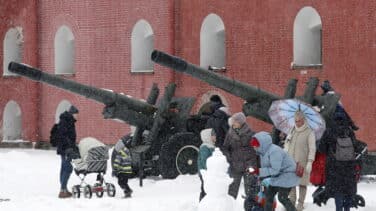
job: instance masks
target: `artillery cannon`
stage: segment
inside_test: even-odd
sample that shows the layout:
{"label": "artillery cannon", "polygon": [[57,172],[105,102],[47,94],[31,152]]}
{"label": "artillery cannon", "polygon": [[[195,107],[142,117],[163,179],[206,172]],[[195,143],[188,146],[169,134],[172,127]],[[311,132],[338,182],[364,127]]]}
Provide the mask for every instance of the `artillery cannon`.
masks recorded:
{"label": "artillery cannon", "polygon": [[[209,71],[193,64],[187,62],[180,58],[172,56],[160,51],[154,50],[151,56],[151,58],[154,62],[172,69],[192,76],[200,80],[223,90],[241,98],[246,101],[243,107],[243,112],[248,116],[252,116],[258,119],[271,124],[273,124],[268,115],[268,111],[273,101],[285,98],[295,98],[297,79],[291,79],[288,84],[283,97],[278,96],[243,82],[228,78],[215,72]],[[315,92],[319,82],[318,78],[310,78],[303,96],[297,97],[303,101],[312,105],[321,108],[321,114],[325,119],[328,122],[332,113],[334,112],[340,96],[337,94],[322,96],[315,96]]]}
{"label": "artillery cannon", "polygon": [[[154,49],[151,58],[154,62],[177,71],[193,76],[193,77],[241,98],[246,101],[243,106],[243,111],[247,116],[251,116],[271,124],[273,124],[268,115],[268,111],[273,101],[281,99],[294,98],[295,96],[297,81],[296,79],[290,79],[285,90],[284,96],[278,96],[243,82],[231,79],[219,74],[189,63],[182,59]],[[331,116],[335,110],[340,97],[340,95],[336,94],[320,96],[315,96],[316,89],[319,83],[318,78],[311,77],[307,83],[303,96],[298,96],[297,98],[313,106],[317,106],[321,109],[320,114],[322,115],[326,122],[327,127],[331,127],[333,123]],[[364,155],[362,158],[363,163],[362,174],[375,174],[376,170],[375,166],[376,162],[376,157],[373,153]],[[272,134],[274,143],[278,144],[279,139],[276,131],[274,128]]]}
{"label": "artillery cannon", "polygon": [[192,174],[197,172],[197,163],[198,149],[201,142],[198,134],[204,125],[206,120],[196,115],[190,115],[195,99],[191,97],[173,97],[175,92],[176,85],[172,83],[167,85],[165,89],[164,95],[157,106],[155,105],[160,91],[155,83],[150,92],[147,102],[145,102],[114,92],[86,85],[54,75],[20,63],[12,62],[8,66],[9,71],[28,78],[35,81],[42,82],[85,97],[105,105],[103,112],[104,119],[117,119],[137,127],[133,135],[129,134],[125,138],[129,140],[131,144],[130,149],[132,156],[132,166],[141,178],[145,175],[157,175],[161,174],[164,178],[174,178],[179,174],[184,174],[188,173]]}

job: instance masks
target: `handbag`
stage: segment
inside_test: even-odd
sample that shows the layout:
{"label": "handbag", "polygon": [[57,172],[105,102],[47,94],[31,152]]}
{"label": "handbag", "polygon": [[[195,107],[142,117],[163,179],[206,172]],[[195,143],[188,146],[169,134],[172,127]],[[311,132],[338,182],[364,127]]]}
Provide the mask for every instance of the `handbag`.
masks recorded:
{"label": "handbag", "polygon": [[304,173],[304,168],[298,161],[296,164],[296,171],[295,172],[298,177],[302,177]]}

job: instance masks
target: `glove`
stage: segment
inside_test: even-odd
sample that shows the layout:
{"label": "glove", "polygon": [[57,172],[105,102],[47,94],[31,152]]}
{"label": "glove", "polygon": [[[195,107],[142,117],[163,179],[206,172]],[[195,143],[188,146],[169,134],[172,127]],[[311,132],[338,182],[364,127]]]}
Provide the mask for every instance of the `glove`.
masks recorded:
{"label": "glove", "polygon": [[306,172],[310,173],[312,170],[312,161],[308,161],[305,169],[306,171]]}
{"label": "glove", "polygon": [[270,185],[270,180],[272,179],[268,178],[265,178],[267,179],[262,180],[261,185],[265,187],[269,187]]}
{"label": "glove", "polygon": [[259,173],[259,169],[257,168],[250,167],[249,169],[248,167],[248,172],[251,174],[258,175]]}

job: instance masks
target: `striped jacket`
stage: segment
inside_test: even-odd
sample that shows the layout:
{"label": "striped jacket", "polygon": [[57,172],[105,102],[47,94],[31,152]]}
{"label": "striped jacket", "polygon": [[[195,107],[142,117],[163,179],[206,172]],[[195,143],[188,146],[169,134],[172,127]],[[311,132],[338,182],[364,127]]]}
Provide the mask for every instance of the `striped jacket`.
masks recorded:
{"label": "striped jacket", "polygon": [[131,155],[129,150],[127,147],[123,147],[118,151],[114,149],[113,151],[112,158],[112,168],[114,173],[117,174],[123,173],[124,174],[132,174],[132,165],[131,167],[132,162]]}

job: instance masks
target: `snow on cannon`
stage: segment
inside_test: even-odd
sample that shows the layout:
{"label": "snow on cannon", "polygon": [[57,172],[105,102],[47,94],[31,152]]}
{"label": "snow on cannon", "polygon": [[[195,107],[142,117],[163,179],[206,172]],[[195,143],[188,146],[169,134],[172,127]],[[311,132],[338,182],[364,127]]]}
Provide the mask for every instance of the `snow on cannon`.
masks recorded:
{"label": "snow on cannon", "polygon": [[55,87],[77,94],[105,105],[103,112],[104,119],[112,119],[121,120],[136,127],[134,134],[129,134],[123,137],[129,144],[133,160],[131,164],[140,178],[140,186],[144,176],[161,174],[163,178],[174,178],[180,174],[193,174],[197,172],[197,163],[198,149],[201,143],[199,133],[206,123],[206,119],[198,115],[189,115],[196,99],[189,97],[174,97],[176,85],[172,83],[167,85],[165,89],[164,95],[159,101],[158,105],[155,105],[159,94],[159,90],[156,84],[153,85],[146,102],[107,90],[86,85],[54,75],[20,63],[12,62],[8,66],[9,71],[28,78],[35,81],[42,82]]}

